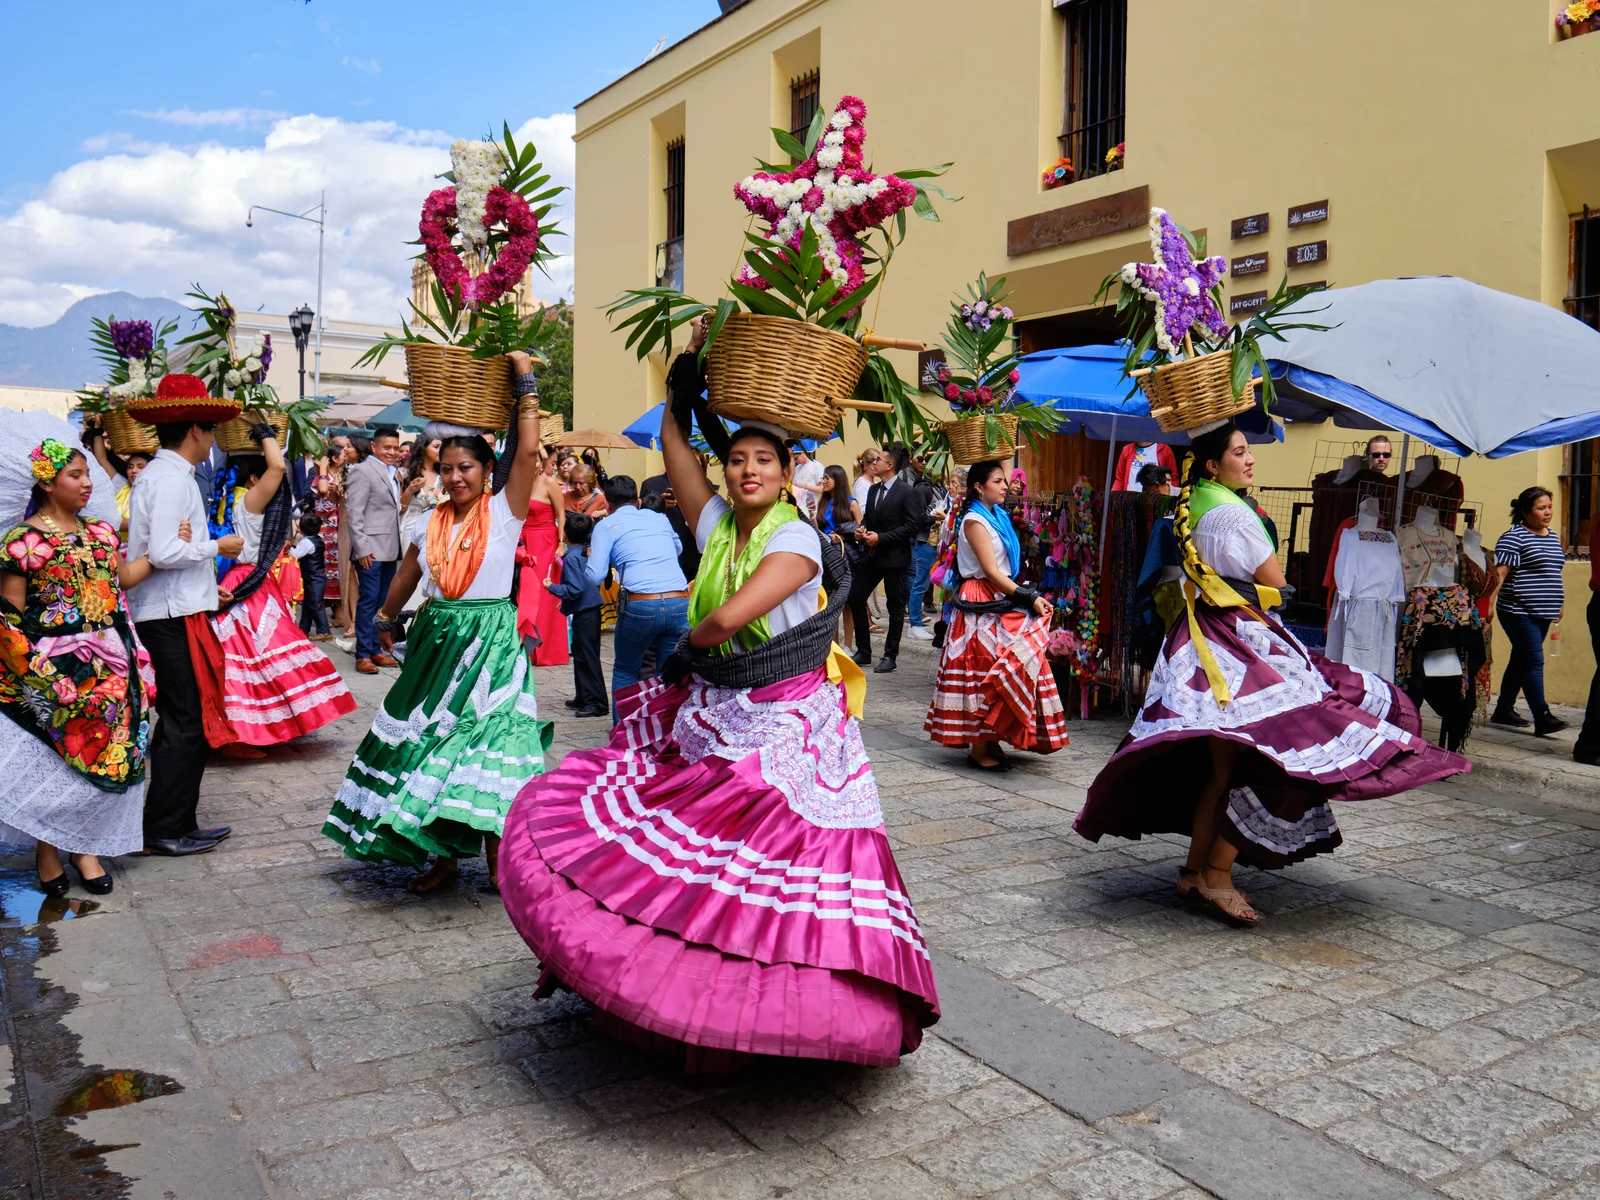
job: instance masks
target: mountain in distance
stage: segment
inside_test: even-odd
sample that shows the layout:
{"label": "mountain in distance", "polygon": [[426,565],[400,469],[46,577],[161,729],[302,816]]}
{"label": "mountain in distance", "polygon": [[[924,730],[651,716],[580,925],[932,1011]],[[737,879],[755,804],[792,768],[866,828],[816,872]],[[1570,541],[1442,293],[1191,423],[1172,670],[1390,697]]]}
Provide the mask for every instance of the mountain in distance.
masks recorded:
{"label": "mountain in distance", "polygon": [[24,327],[0,324],[0,384],[69,389],[80,389],[85,383],[104,379],[104,369],[93,355],[90,340],[92,318],[115,316],[120,320],[145,319],[156,325],[163,320],[180,319],[180,329],[169,341],[169,350],[178,338],[190,332],[191,310],[166,298],[144,298],[120,291],[87,297],[75,303],[53,324],[39,327]]}

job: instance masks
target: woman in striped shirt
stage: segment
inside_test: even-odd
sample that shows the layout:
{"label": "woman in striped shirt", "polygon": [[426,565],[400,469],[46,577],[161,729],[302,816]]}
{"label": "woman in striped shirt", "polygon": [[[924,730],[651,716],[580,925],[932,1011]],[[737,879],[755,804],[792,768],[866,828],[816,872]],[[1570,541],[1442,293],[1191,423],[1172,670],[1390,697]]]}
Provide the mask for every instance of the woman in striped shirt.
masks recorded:
{"label": "woman in striped shirt", "polygon": [[1495,543],[1497,616],[1513,648],[1503,676],[1498,701],[1491,723],[1525,729],[1530,723],[1513,708],[1519,692],[1526,697],[1532,715],[1534,734],[1544,736],[1568,727],[1548,709],[1543,688],[1543,643],[1552,621],[1560,621],[1564,597],[1562,574],[1566,556],[1559,537],[1552,532],[1553,502],[1550,492],[1542,487],[1529,487],[1512,502],[1512,527]]}

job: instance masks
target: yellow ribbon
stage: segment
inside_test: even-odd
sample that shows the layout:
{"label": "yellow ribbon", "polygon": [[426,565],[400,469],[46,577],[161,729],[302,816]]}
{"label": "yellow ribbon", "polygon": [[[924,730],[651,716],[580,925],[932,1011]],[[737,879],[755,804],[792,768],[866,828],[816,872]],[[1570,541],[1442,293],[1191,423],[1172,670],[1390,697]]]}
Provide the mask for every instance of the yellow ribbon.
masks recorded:
{"label": "yellow ribbon", "polygon": [[[827,676],[829,681],[845,689],[848,711],[858,720],[862,718],[866,691],[866,679],[861,667],[835,641],[831,646],[826,665]],[[819,587],[819,612],[826,606],[826,590]]]}

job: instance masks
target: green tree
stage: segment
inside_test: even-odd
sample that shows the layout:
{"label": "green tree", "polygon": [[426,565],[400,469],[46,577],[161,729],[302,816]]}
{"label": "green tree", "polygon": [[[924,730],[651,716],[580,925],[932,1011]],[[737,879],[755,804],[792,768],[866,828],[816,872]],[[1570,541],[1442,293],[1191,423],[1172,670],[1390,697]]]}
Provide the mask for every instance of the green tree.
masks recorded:
{"label": "green tree", "polygon": [[574,314],[572,306],[562,299],[553,308],[545,310],[545,321],[555,329],[549,340],[541,349],[547,364],[538,371],[539,394],[545,410],[559,413],[566,417],[568,429],[572,429],[573,343]]}

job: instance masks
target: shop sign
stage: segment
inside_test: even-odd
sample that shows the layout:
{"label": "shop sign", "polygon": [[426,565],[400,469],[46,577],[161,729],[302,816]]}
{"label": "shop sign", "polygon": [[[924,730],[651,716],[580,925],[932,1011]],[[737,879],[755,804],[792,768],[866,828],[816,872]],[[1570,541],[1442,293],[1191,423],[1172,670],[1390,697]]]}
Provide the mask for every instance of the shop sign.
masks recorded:
{"label": "shop sign", "polygon": [[1149,186],[1142,185],[1133,189],[1012,220],[1007,224],[1007,255],[1013,257],[1051,247],[1090,239],[1104,235],[1143,227],[1149,222]]}
{"label": "shop sign", "polygon": [[1258,311],[1265,307],[1267,301],[1268,293],[1264,290],[1236,295],[1230,297],[1229,311],[1231,316],[1247,315]]}
{"label": "shop sign", "polygon": [[1267,252],[1237,257],[1231,260],[1230,273],[1235,277],[1252,275],[1262,273],[1268,270],[1269,262],[1269,256]]}
{"label": "shop sign", "polygon": [[1287,250],[1288,262],[1290,266],[1304,266],[1328,261],[1328,242],[1323,240],[1291,246]]}
{"label": "shop sign", "polygon": [[1231,239],[1236,240],[1268,233],[1270,222],[1270,213],[1261,213],[1251,216],[1233,219],[1231,223]]}
{"label": "shop sign", "polygon": [[1288,227],[1291,229],[1310,224],[1319,223],[1327,220],[1329,216],[1329,200],[1323,200],[1293,207],[1288,210]]}

